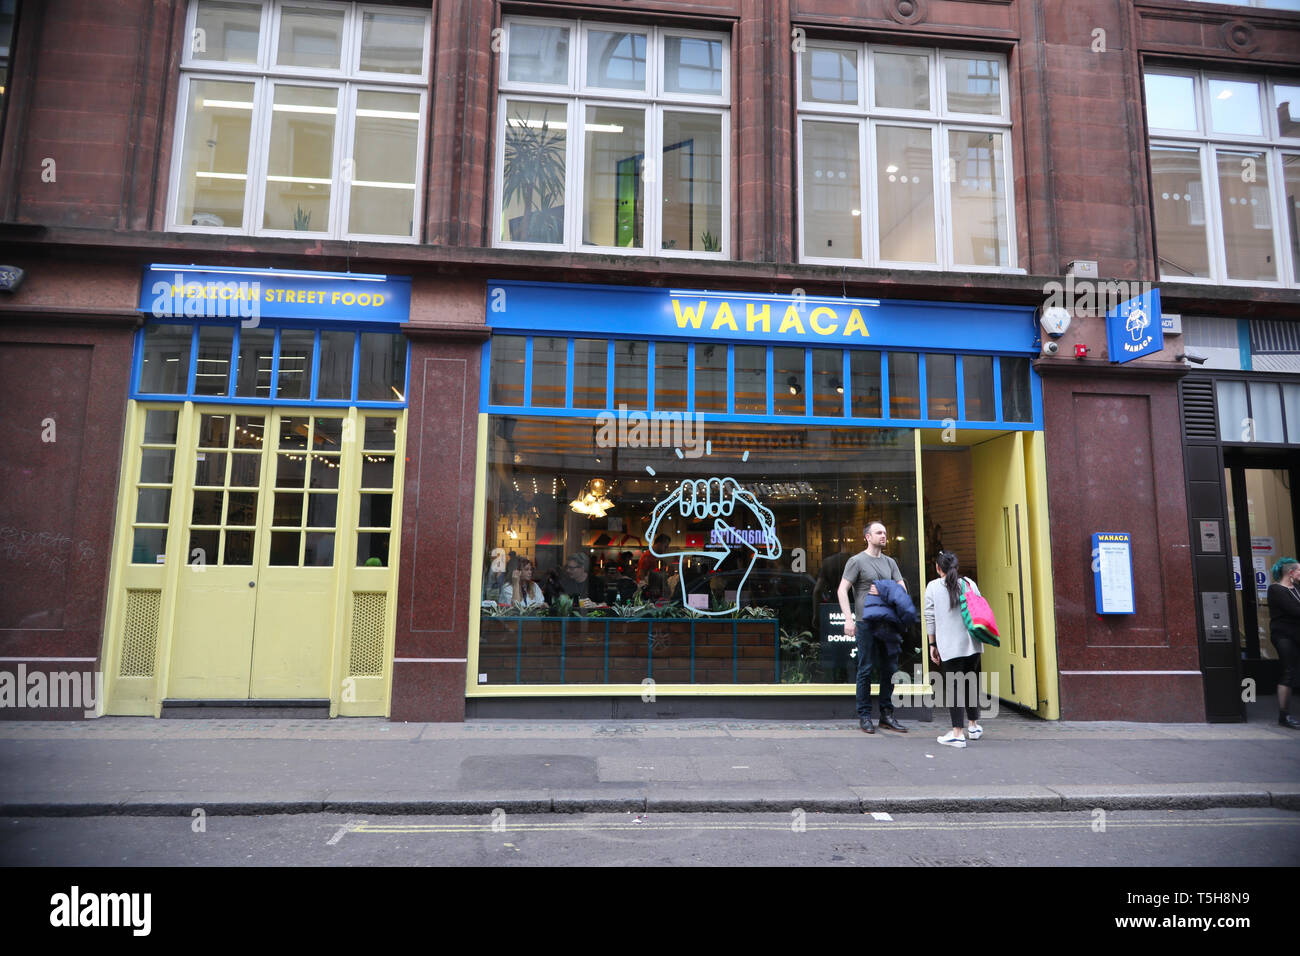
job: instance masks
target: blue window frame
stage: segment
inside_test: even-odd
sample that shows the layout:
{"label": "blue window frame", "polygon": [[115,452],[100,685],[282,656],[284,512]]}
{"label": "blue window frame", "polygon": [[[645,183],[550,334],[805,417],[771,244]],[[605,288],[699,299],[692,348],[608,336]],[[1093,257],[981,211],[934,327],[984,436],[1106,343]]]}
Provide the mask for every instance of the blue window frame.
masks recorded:
{"label": "blue window frame", "polygon": [[[1025,355],[964,355],[958,352],[779,346],[612,337],[607,340],[604,405],[579,406],[574,403],[574,341],[584,342],[586,378],[599,379],[589,362],[599,349],[588,336],[538,335],[497,335],[483,345],[482,413],[580,418],[619,410],[617,380],[618,358],[632,349],[647,356],[645,387],[634,386],[645,401],[627,405],[627,411],[673,411],[700,415],[703,420],[821,425],[833,424],[919,428],[956,427],[1003,430],[1040,430],[1042,426],[1041,380]],[[548,353],[558,353],[560,342],[567,342],[563,405],[537,402],[534,387],[535,342],[545,342]],[[657,384],[658,355],[672,356],[664,371],[680,383],[679,364],[682,345],[686,346],[684,387],[667,402]],[[725,351],[725,413],[714,389],[720,383]],[[929,361],[935,361],[935,403],[930,397]],[[558,398],[558,369],[549,369],[555,385],[548,393]],[[935,418],[936,405],[952,411],[956,414]],[[502,343],[494,357],[493,343]]]}
{"label": "blue window frame", "polygon": [[[141,400],[171,399],[230,405],[387,408],[404,408],[410,373],[410,349],[397,324],[331,322],[323,325],[306,321],[282,320],[246,328],[236,321],[179,321],[167,319],[149,322],[136,332],[129,397]],[[351,336],[351,356],[346,369],[340,371],[346,348],[344,336]],[[322,337],[334,362],[322,370]],[[257,366],[241,378],[240,363],[254,361]],[[310,334],[310,355],[303,355]],[[310,377],[307,389],[302,388],[302,379]],[[225,368],[224,388],[219,382]],[[391,400],[378,397],[390,393]]]}

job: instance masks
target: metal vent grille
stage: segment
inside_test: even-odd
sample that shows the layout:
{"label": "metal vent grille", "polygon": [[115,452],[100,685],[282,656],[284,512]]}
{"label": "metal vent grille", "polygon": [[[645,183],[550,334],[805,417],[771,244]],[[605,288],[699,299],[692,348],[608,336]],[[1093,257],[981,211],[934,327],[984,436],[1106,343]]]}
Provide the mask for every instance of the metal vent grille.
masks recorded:
{"label": "metal vent grille", "polygon": [[354,596],[349,665],[349,676],[383,676],[384,629],[386,614],[386,592],[355,592]]}
{"label": "metal vent grille", "polygon": [[1184,439],[1196,439],[1215,440],[1218,436],[1216,424],[1214,388],[1212,381],[1190,381],[1184,380],[1181,384]]}
{"label": "metal vent grille", "polygon": [[128,589],[124,619],[124,626],[119,676],[153,678],[155,669],[155,659],[161,599],[161,590],[143,589]]}

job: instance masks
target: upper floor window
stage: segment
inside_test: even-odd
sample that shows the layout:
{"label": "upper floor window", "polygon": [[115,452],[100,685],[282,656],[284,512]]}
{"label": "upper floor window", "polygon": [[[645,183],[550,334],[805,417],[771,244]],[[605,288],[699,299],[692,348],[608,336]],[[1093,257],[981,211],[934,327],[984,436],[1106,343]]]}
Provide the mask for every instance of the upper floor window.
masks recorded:
{"label": "upper floor window", "polygon": [[188,11],[186,47],[183,54],[168,219],[171,229],[235,234],[416,241],[421,204],[419,185],[428,77],[429,14],[415,9],[281,0],[194,0]]}
{"label": "upper floor window", "polygon": [[664,28],[521,19],[507,20],[500,65],[494,196],[494,241],[500,245],[725,258],[729,247],[729,46],[727,36]]}
{"label": "upper floor window", "polygon": [[917,268],[1001,271],[1017,267],[1011,198],[1010,125],[1005,60],[991,55],[817,41],[808,43],[798,58],[800,241],[801,260]]}
{"label": "upper floor window", "polygon": [[1300,246],[1294,213],[1300,193],[1300,82],[1199,71],[1161,69],[1144,72],[1158,259],[1161,279],[1259,285],[1295,285],[1300,279]]}

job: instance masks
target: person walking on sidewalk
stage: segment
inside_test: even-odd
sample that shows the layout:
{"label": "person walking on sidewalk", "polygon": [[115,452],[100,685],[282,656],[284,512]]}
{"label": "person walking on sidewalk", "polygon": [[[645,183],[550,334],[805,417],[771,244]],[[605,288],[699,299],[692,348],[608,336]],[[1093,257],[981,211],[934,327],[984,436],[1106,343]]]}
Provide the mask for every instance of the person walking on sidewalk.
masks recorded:
{"label": "person walking on sidewalk", "polygon": [[[856,703],[860,729],[869,734],[876,732],[871,720],[870,678],[873,663],[878,671],[880,727],[906,734],[907,730],[893,715],[892,692],[892,676],[896,670],[901,647],[900,622],[891,622],[886,614],[864,619],[869,597],[890,597],[886,592],[898,587],[906,598],[906,585],[894,559],[881,553],[889,538],[883,522],[873,521],[865,529],[866,549],[850,558],[846,564],[838,588],[838,600],[844,616],[846,636],[855,637],[857,658]],[[848,597],[850,587],[854,592],[854,606],[858,618],[849,610]]]}
{"label": "person walking on sidewalk", "polygon": [[1284,557],[1274,564],[1271,570],[1274,583],[1268,587],[1267,597],[1270,616],[1271,638],[1280,658],[1282,669],[1277,688],[1279,711],[1278,725],[1300,730],[1300,720],[1289,714],[1288,706],[1292,690],[1299,686],[1297,682],[1300,665],[1300,564],[1295,558]]}
{"label": "person walking on sidewalk", "polygon": [[977,690],[981,665],[982,643],[969,634],[961,610],[962,587],[976,594],[980,593],[973,580],[959,576],[959,562],[956,553],[941,550],[936,557],[935,567],[939,576],[927,584],[924,594],[923,615],[931,662],[940,667],[944,678],[945,696],[949,698],[951,730],[936,739],[940,744],[957,748],[966,748],[967,737],[976,741],[984,734],[979,719]]}

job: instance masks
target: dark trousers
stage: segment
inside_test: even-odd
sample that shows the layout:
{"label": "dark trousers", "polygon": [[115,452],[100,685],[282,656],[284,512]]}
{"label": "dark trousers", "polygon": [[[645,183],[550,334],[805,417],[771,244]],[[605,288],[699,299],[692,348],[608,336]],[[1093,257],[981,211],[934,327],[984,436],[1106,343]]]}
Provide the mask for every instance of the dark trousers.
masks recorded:
{"label": "dark trousers", "polygon": [[856,629],[857,671],[856,688],[856,706],[859,719],[870,719],[872,712],[870,695],[871,673],[874,666],[877,675],[879,710],[882,717],[891,714],[894,708],[891,701],[892,677],[897,669],[901,641],[894,626],[884,622],[870,622],[859,620]]}
{"label": "dark trousers", "polygon": [[979,717],[978,696],[978,682],[981,665],[981,653],[976,653],[968,656],[954,658],[942,662],[941,669],[945,678],[944,685],[945,696],[949,696],[951,727],[963,727],[963,710],[969,722],[977,722]]}

